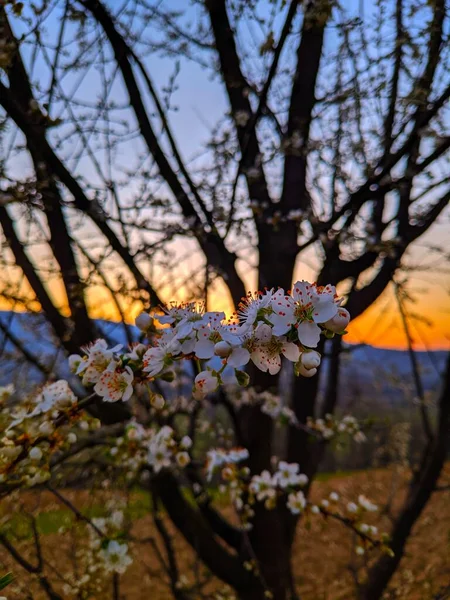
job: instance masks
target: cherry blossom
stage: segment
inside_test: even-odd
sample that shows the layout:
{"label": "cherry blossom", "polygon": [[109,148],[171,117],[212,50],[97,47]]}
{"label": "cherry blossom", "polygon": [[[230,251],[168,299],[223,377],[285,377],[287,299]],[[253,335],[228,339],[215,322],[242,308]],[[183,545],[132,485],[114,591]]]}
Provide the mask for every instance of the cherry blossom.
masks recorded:
{"label": "cherry blossom", "polygon": [[75,371],[77,375],[84,374],[82,379],[84,384],[92,384],[97,382],[102,374],[114,357],[114,353],[119,352],[123,348],[121,344],[109,349],[107,343],[104,339],[98,339],[93,343],[81,349],[85,352],[85,356],[73,355],[69,356],[69,365]]}
{"label": "cherry blossom", "polygon": [[288,496],[287,507],[293,515],[298,514],[302,512],[306,506],[307,502],[303,492],[301,490],[291,493]]}
{"label": "cherry blossom", "polygon": [[293,285],[292,295],[287,294],[281,289],[274,293],[271,302],[273,312],[267,317],[274,327],[274,335],[282,335],[286,333],[294,326],[297,330],[297,335],[300,342],[307,347],[315,348],[319,342],[321,330],[317,323],[324,323],[336,315],[338,308],[335,297],[335,288],[331,286],[321,288],[300,280]]}
{"label": "cherry blossom", "polygon": [[274,289],[253,293],[249,292],[246,297],[242,299],[238,307],[237,316],[243,328],[242,333],[247,328],[251,327],[263,314],[272,314],[272,309],[271,305]]}
{"label": "cherry blossom", "polygon": [[298,476],[299,466],[297,463],[288,463],[280,460],[277,473],[275,475],[276,484],[282,488],[285,488],[296,484]]}
{"label": "cherry blossom", "polygon": [[109,367],[103,372],[99,380],[94,387],[94,391],[106,402],[116,402],[120,400],[125,401],[129,400],[133,393],[133,383],[134,377],[133,372],[130,367],[126,366],[124,369],[118,368],[115,363],[110,363]]}
{"label": "cherry blossom", "polygon": [[255,495],[258,501],[269,500],[273,499],[276,495],[276,491],[277,481],[275,477],[271,475],[269,471],[265,470],[259,475],[254,475],[249,486],[249,490]]}
{"label": "cherry blossom", "polygon": [[116,540],[111,540],[104,549],[100,550],[99,555],[102,560],[103,560],[106,571],[111,572],[115,572],[121,574],[125,573],[128,566],[133,562],[131,557],[128,554],[128,545],[124,543],[120,543]]}
{"label": "cherry blossom", "polygon": [[173,330],[167,330],[160,339],[157,346],[148,349],[143,356],[143,371],[145,372],[151,377],[159,374],[163,369],[172,364],[172,358],[181,352],[181,345]]}
{"label": "cherry blossom", "polygon": [[291,342],[288,342],[286,337],[273,335],[273,330],[268,324],[260,323],[256,328],[252,339],[248,344],[251,350],[251,360],[261,371],[268,372],[273,375],[279,372],[281,368],[281,355],[283,355],[289,360],[293,362],[297,362],[300,356],[300,351],[297,345]]}

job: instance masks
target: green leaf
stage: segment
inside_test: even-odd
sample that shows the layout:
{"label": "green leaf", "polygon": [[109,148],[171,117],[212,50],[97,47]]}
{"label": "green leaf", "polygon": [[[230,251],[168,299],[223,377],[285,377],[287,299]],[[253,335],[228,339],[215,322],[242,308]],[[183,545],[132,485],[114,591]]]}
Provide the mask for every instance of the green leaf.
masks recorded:
{"label": "green leaf", "polygon": [[13,581],[14,577],[12,573],[10,572],[0,578],[0,590],[2,590]]}

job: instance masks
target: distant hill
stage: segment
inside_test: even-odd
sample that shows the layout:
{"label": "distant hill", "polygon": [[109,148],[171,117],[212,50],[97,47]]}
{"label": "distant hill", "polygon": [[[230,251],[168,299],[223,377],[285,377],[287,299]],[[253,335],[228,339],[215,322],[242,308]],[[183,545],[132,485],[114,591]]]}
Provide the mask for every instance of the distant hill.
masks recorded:
{"label": "distant hill", "polygon": [[[0,311],[0,386],[12,381],[24,392],[42,380],[42,373],[34,366],[25,364],[14,344],[8,339],[3,330],[5,327],[40,363],[49,367],[60,377],[69,377],[67,364],[56,350],[56,342],[43,315],[34,313],[19,313],[11,311]],[[376,394],[397,402],[404,395],[411,397],[412,383],[410,359],[406,351],[382,349],[369,346],[358,346],[346,345],[346,351],[343,358],[340,391],[344,400],[350,402],[362,394],[372,396]],[[416,353],[425,390],[433,390],[439,386],[440,377],[445,365],[446,352],[442,351]],[[100,332],[111,344],[126,343],[124,324],[101,320],[97,320],[96,324]],[[126,325],[133,340],[138,341],[140,331],[134,326]],[[327,370],[327,359],[324,358],[322,369]]]}

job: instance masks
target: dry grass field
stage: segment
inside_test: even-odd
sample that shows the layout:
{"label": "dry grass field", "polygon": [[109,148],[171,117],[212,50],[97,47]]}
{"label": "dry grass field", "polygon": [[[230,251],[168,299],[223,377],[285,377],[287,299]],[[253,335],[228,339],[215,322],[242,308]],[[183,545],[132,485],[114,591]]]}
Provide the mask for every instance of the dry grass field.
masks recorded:
{"label": "dry grass field", "polygon": [[[326,522],[317,517],[309,524],[304,521],[298,527],[294,556],[295,578],[302,600],[351,600],[356,598],[354,576],[363,577],[365,557],[355,558],[353,547],[353,534],[337,523]],[[427,600],[450,598],[448,588],[450,581],[450,491],[442,491],[435,494],[414,529],[407,546],[405,556],[385,596],[390,599]],[[17,545],[33,562],[33,543],[25,528],[23,515],[29,511],[39,515],[38,524],[45,562],[55,566],[58,574],[51,577],[57,581],[73,569],[75,552],[80,540],[76,522],[65,508],[46,492],[29,492],[5,503],[0,508],[1,523],[15,523],[18,538]],[[156,556],[153,542],[158,536],[144,497],[134,494],[129,499],[129,512],[134,522],[132,530],[134,563],[120,581],[120,595],[123,600],[164,600],[172,598],[168,590],[167,579]],[[393,514],[398,507],[404,490],[405,476],[400,473],[393,478],[393,471],[379,469],[351,474],[324,477],[313,485],[312,499],[320,500],[334,490],[346,498],[354,498],[361,492],[381,505],[395,484],[395,500],[392,507]],[[178,553],[180,570],[184,585],[190,586],[200,581],[205,581],[200,597],[211,598],[213,591],[224,586],[208,577],[182,539],[168,526]],[[45,599],[35,580],[13,561],[2,549],[0,553],[0,568],[13,570],[17,581],[7,589],[7,600]],[[67,495],[77,506],[91,514],[100,514],[112,492],[67,491]],[[381,530],[389,530],[389,518],[377,515],[373,520]],[[448,484],[450,477],[450,466],[448,464],[441,481]],[[105,590],[105,594],[95,595],[98,600],[111,599],[111,590]],[[164,552],[157,540],[158,550]]]}

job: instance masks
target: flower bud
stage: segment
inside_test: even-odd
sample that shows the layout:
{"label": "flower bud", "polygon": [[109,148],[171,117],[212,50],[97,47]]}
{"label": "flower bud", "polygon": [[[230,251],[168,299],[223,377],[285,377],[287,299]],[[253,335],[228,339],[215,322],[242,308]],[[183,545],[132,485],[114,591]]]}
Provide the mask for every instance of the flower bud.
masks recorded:
{"label": "flower bud", "polygon": [[151,325],[153,321],[152,317],[147,313],[142,312],[136,317],[135,321],[135,325],[142,331],[146,331]]}
{"label": "flower bud", "polygon": [[150,401],[153,408],[157,409],[155,410],[160,410],[164,407],[165,403],[164,398],[159,394],[153,394]]}
{"label": "flower bud", "polygon": [[312,377],[317,373],[317,369],[316,368],[306,369],[301,362],[296,364],[296,372],[300,375],[304,376],[305,377]]}
{"label": "flower bud", "polygon": [[43,455],[41,449],[37,447],[33,447],[29,452],[29,458],[34,461],[39,461],[42,457]]}
{"label": "flower bud", "polygon": [[300,360],[303,367],[308,370],[315,369],[320,366],[321,360],[321,355],[317,351],[311,350],[313,351],[303,352],[301,355]]}
{"label": "flower bud", "polygon": [[52,423],[48,421],[44,421],[39,427],[39,432],[43,434],[44,435],[51,435],[54,429],[54,427]]}
{"label": "flower bud", "polygon": [[67,440],[69,444],[73,444],[77,441],[77,437],[75,433],[71,432],[67,435]]}
{"label": "flower bud", "polygon": [[161,379],[169,383],[173,382],[175,379],[175,373],[172,371],[167,371],[160,375],[160,377]]}
{"label": "flower bud", "polygon": [[227,358],[232,352],[232,347],[228,343],[224,341],[219,341],[221,342],[216,343],[214,347],[214,354],[222,358]]}
{"label": "flower bud", "polygon": [[329,330],[335,333],[338,333],[344,331],[350,321],[350,313],[344,308],[339,308],[338,312],[333,318],[323,324]]}
{"label": "flower bud", "polygon": [[189,436],[185,435],[181,440],[180,445],[182,448],[189,449],[192,445],[192,440]]}

